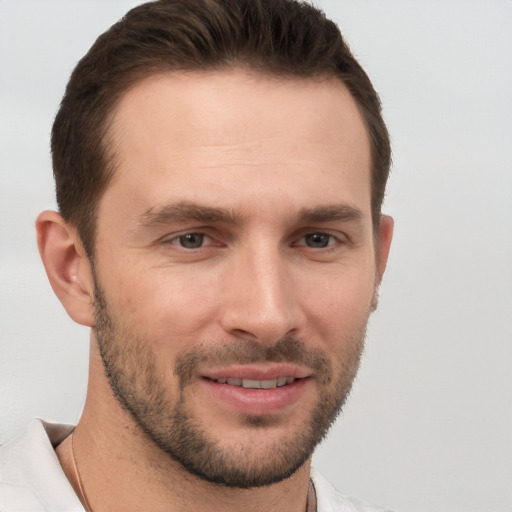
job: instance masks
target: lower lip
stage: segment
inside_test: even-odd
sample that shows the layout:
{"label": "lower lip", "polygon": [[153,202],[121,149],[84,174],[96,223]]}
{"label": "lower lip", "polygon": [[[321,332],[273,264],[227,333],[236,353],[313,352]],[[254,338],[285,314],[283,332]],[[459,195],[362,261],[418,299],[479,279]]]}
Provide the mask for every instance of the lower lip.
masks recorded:
{"label": "lower lip", "polygon": [[242,414],[268,414],[277,413],[282,411],[298,402],[305,391],[305,387],[309,378],[299,379],[290,384],[272,389],[252,389],[226,384],[222,384],[212,380],[204,378],[202,382],[206,387],[211,397],[216,401],[228,408]]}

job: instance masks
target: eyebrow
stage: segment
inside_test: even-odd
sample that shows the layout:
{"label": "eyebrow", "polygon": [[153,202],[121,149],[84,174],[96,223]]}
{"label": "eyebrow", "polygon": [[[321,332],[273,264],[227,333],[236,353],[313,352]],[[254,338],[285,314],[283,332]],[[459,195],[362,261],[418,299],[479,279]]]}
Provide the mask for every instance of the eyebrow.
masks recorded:
{"label": "eyebrow", "polygon": [[225,209],[200,205],[190,202],[184,201],[162,206],[152,207],[139,216],[138,223],[143,226],[150,226],[166,224],[173,222],[189,220],[195,220],[199,222],[210,223],[240,224],[243,220],[243,216],[239,214]]}
{"label": "eyebrow", "polygon": [[363,220],[364,216],[363,212],[361,210],[345,204],[338,205],[331,205],[321,206],[309,209],[302,209],[300,212],[299,217],[302,221],[307,222],[320,223],[336,221],[341,221],[345,222],[352,221],[359,221]]}
{"label": "eyebrow", "polygon": [[[234,225],[241,225],[246,216],[226,209],[201,205],[185,201],[165,205],[152,207],[139,216],[138,223],[142,226],[146,227],[169,224],[169,223],[190,220],[207,223],[222,223]],[[311,208],[304,208],[299,211],[298,221],[310,223],[324,223],[336,221],[348,222],[353,221],[360,221],[365,217],[361,210],[345,204],[328,205]]]}

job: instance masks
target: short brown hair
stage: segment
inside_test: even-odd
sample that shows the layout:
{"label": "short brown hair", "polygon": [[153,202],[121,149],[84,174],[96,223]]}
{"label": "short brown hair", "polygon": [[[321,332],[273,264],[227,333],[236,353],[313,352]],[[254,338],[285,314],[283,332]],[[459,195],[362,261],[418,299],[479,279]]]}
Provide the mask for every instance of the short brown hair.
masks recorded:
{"label": "short brown hair", "polygon": [[97,39],[86,55],[79,61],[71,76],[53,126],[51,145],[58,206],[65,220],[76,226],[88,254],[93,255],[97,205],[115,170],[115,154],[109,142],[109,127],[113,112],[121,96],[131,87],[141,80],[155,74],[172,71],[212,70],[242,67],[277,76],[308,78],[335,76],[345,84],[361,110],[370,137],[372,158],[372,217],[374,226],[378,225],[391,160],[389,136],[381,114],[380,101],[368,77],[350,51],[336,25],[312,5],[296,0],[160,0],[141,5],[133,9]]}

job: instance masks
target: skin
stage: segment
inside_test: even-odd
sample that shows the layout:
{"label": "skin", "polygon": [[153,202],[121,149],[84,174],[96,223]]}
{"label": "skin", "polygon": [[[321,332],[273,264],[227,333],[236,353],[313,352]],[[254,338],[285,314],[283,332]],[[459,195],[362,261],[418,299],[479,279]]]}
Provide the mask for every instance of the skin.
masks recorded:
{"label": "skin", "polygon": [[[248,411],[211,391],[204,377],[232,371],[261,374],[284,370],[276,363],[235,364],[204,360],[194,368],[182,392],[186,411],[236,462],[258,465],[272,457],[278,445],[293,441],[307,427],[311,412],[324,395],[335,394],[340,381],[348,389],[357,369],[366,323],[377,302],[377,289],[384,272],[392,236],[392,219],[384,216],[374,234],[371,217],[369,140],[359,110],[345,87],[338,80],[282,80],[238,70],[211,73],[174,74],[145,79],[125,95],[118,106],[111,130],[118,160],[116,173],[99,204],[94,272],[117,328],[112,343],[130,348],[140,343],[155,363],[155,373],[171,409],[181,392],[175,364],[186,354],[202,351],[206,354],[244,345],[271,347],[287,336],[303,342],[305,350],[323,354],[334,376],[328,382],[306,363],[292,363],[292,370],[304,378],[292,401],[279,402],[277,391],[258,404],[247,393]],[[146,436],[114,396],[103,367],[94,330],[95,325],[93,272],[76,231],[55,212],[42,212],[37,221],[39,247],[52,287],[73,319],[92,328],[89,385],[85,409],[75,431],[75,454],[88,501],[94,510],[255,510],[305,511],[311,458],[289,478],[269,486],[241,489],[217,486],[189,473]],[[77,489],[69,438],[56,451],[71,483]],[[204,212],[205,208],[222,209],[224,217],[197,219],[190,215],[190,204]],[[203,244],[193,249],[182,247],[185,233],[204,233]],[[136,365],[125,362],[137,390],[141,388]],[[262,427],[247,421],[248,416],[268,419]]]}

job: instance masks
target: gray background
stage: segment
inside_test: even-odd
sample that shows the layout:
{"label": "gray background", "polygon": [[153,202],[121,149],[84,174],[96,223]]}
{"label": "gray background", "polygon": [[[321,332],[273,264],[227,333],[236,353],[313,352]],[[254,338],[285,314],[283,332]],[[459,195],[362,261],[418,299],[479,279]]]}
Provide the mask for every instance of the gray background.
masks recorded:
{"label": "gray background", "polygon": [[[351,398],[344,413],[315,457],[315,464],[340,490],[404,512],[512,512],[512,2],[508,0],[452,1],[326,0],[317,2],[337,22],[380,93],[394,146],[394,165],[385,210],[396,218],[395,240],[381,294],[381,305],[371,322],[366,354]],[[49,287],[36,251],[33,222],[39,210],[55,207],[48,146],[52,120],[72,67],[99,34],[137,2],[116,0],[0,0],[0,442],[9,439],[35,416],[62,422],[76,422],[85,396],[88,342],[88,331],[69,320]]]}

